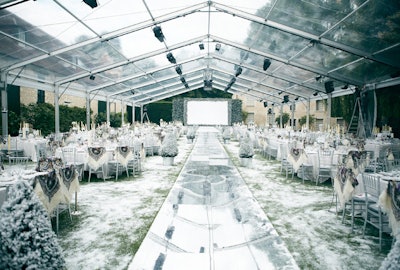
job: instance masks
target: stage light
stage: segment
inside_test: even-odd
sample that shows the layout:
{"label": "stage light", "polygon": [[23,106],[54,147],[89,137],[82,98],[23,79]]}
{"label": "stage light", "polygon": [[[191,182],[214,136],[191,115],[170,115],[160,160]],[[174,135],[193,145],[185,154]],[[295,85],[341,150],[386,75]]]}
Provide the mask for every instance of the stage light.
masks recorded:
{"label": "stage light", "polygon": [[295,99],[295,101],[298,101],[299,100],[299,96],[298,95]]}
{"label": "stage light", "polygon": [[268,107],[268,102],[266,101],[264,101],[263,104],[264,107]]}
{"label": "stage light", "polygon": [[265,72],[269,67],[271,65],[271,61],[270,60],[266,58],[265,60],[264,58],[263,69]]}
{"label": "stage light", "polygon": [[313,96],[317,96],[318,95],[318,91],[317,90],[314,94],[313,92]]}
{"label": "stage light", "polygon": [[220,51],[221,47],[221,44],[219,43],[217,43],[215,47],[216,52],[217,51]]}
{"label": "stage light", "polygon": [[176,69],[177,74],[182,75],[182,69],[181,65],[177,65],[179,66],[176,66],[175,71]]}
{"label": "stage light", "polygon": [[184,83],[185,88],[188,89],[189,89],[189,85],[186,83]]}
{"label": "stage light", "polygon": [[164,36],[163,34],[160,26],[155,26],[153,29],[154,34],[157,39],[161,42],[163,42],[165,37]]}
{"label": "stage light", "polygon": [[91,80],[95,80],[95,76],[94,75],[90,75],[89,79]]}
{"label": "stage light", "polygon": [[283,91],[281,91],[277,93],[279,94],[277,95],[281,95],[283,92]]}
{"label": "stage light", "polygon": [[242,72],[242,67],[239,66],[236,70],[235,76],[238,77]]}
{"label": "stage light", "polygon": [[182,76],[181,75],[180,79],[183,84],[187,83],[186,82],[185,78]]}
{"label": "stage light", "polygon": [[169,52],[166,56],[169,61],[170,62],[174,64],[176,64],[176,60],[171,52]]}
{"label": "stage light", "polygon": [[322,78],[321,74],[320,76],[319,74],[316,78],[315,76],[315,79],[317,82],[321,80]]}
{"label": "stage light", "polygon": [[285,95],[283,101],[285,103],[289,102],[289,95]]}
{"label": "stage light", "polygon": [[199,45],[200,50],[204,50],[204,45],[205,44],[201,43]]}
{"label": "stage light", "polygon": [[348,84],[344,84],[346,85],[343,85],[341,89],[348,89],[349,85]]}
{"label": "stage light", "polygon": [[98,6],[98,4],[96,0],[83,0],[83,2],[90,6],[92,8],[94,8]]}

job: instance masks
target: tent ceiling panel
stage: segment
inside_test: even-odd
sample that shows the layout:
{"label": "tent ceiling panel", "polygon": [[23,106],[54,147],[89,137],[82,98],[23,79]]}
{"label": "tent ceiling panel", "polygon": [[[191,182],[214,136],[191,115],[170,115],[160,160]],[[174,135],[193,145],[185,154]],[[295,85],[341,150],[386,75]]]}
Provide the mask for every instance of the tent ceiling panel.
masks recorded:
{"label": "tent ceiling panel", "polygon": [[[212,79],[213,87],[223,92],[234,77],[235,79],[228,92],[255,98],[272,100],[278,104],[283,99],[279,92],[289,94],[291,101],[298,96],[302,98],[326,98],[324,83],[332,80],[335,87],[334,96],[350,93],[348,85],[360,86],[398,84],[398,80],[391,78],[400,75],[400,42],[399,25],[400,3],[396,0],[368,0],[334,1],[312,0],[295,2],[288,0],[210,1],[188,0],[183,3],[155,0],[130,1],[126,0],[99,1],[99,6],[92,9],[84,3],[67,0],[43,0],[25,2],[0,11],[0,70],[8,82],[29,87],[43,85],[42,89],[53,89],[56,84],[67,93],[85,96],[87,91],[97,98],[103,100],[108,97],[138,104],[144,104],[180,93],[204,87],[204,78]],[[160,43],[152,29],[160,25],[164,36]],[[172,53],[176,61],[167,60],[167,53]],[[239,65],[243,71],[235,77]],[[175,69],[180,66],[182,75]],[[321,94],[312,96],[317,91]]]}

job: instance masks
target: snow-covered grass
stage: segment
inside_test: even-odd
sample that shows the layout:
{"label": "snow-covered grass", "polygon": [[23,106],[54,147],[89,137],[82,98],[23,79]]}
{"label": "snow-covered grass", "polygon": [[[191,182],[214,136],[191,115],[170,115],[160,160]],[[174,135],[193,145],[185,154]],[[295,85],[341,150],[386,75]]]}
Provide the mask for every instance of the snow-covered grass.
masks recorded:
{"label": "snow-covered grass", "polygon": [[[362,221],[357,222],[355,232],[351,233],[349,224],[342,224],[340,215],[336,215],[332,201],[332,187],[330,183],[319,185],[307,182],[303,184],[298,178],[286,179],[279,171],[279,161],[268,160],[257,154],[254,156],[252,168],[240,167],[238,155],[239,144],[236,140],[224,145],[244,179],[294,257],[301,269],[377,269],[389,251],[391,242],[387,241],[383,250],[379,252],[379,244],[376,237],[376,229],[370,228],[363,239],[362,234]],[[72,222],[64,215],[59,238],[69,269],[126,269],[129,264],[178,175],[192,148],[192,144],[188,144],[186,138],[182,137],[178,140],[179,153],[175,160],[175,165],[171,167],[162,165],[162,160],[160,156],[147,157],[143,165],[144,169],[141,175],[128,178],[121,177],[117,182],[113,180],[82,182],[78,198],[80,215],[74,216]]]}

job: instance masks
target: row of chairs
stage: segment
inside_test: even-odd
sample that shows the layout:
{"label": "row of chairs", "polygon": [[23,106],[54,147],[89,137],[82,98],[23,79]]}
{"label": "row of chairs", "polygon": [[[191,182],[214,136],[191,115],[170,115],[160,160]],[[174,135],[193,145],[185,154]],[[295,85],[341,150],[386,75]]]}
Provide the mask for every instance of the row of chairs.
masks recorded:
{"label": "row of chairs", "polygon": [[[342,221],[344,224],[348,215],[351,217],[351,231],[353,232],[355,224],[355,217],[361,217],[364,221],[362,230],[363,237],[365,235],[368,224],[378,229],[379,241],[380,249],[382,249],[383,241],[383,233],[390,234],[391,230],[389,226],[389,220],[387,214],[383,211],[379,201],[379,199],[382,193],[382,181],[379,175],[375,173],[361,173],[362,178],[362,182],[364,189],[364,193],[359,195],[353,195],[349,201],[345,203],[342,214]],[[358,211],[360,215],[356,215]]]}

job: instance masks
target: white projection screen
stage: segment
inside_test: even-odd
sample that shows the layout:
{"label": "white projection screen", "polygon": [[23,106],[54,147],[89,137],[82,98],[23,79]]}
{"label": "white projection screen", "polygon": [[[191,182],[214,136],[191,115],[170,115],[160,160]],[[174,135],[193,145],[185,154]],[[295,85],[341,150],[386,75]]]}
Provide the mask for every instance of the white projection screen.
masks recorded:
{"label": "white projection screen", "polygon": [[186,121],[186,125],[229,125],[229,116],[230,118],[228,100],[214,100],[216,101],[208,100],[199,100],[197,101],[193,100],[189,100],[185,103]]}

